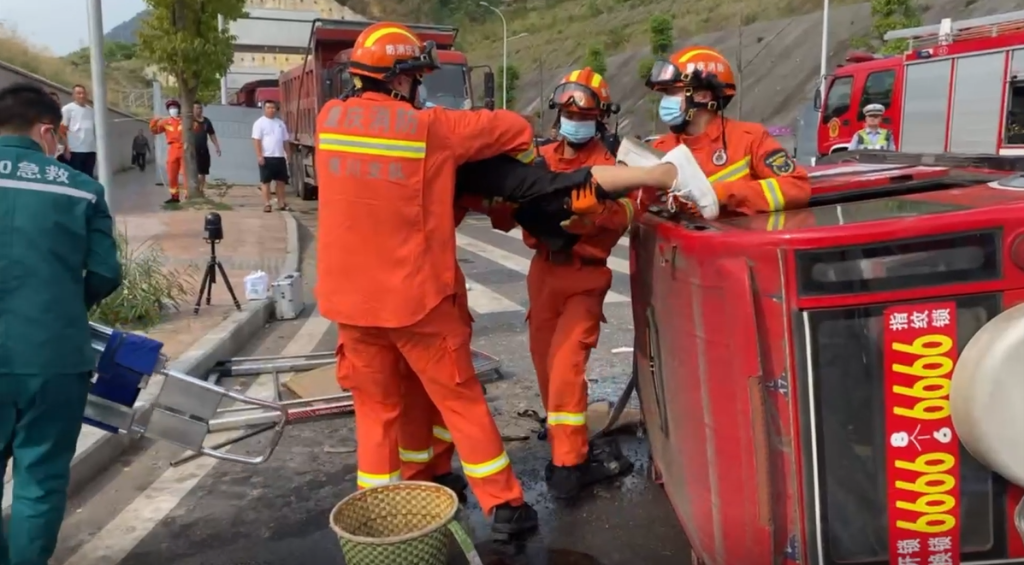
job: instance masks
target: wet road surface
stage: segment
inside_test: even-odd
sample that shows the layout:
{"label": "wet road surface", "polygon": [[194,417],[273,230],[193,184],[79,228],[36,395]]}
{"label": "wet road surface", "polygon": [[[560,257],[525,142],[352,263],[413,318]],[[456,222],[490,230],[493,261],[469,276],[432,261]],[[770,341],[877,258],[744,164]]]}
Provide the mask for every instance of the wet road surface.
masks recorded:
{"label": "wet road surface", "polygon": [[[355,489],[356,461],[351,417],[299,425],[289,429],[271,460],[257,467],[201,459],[173,469],[168,463],[183,453],[174,446],[143,441],[71,502],[54,565],[331,565],[344,563],[339,543],[327,524],[331,508]],[[648,479],[647,441],[631,433],[617,437],[636,466],[632,475],[594,488],[572,504],[553,501],[547,494],[542,471],[549,458],[548,443],[532,438],[506,445],[529,502],[539,509],[541,532],[522,543],[500,544],[489,542],[489,528],[473,499],[463,513],[482,557],[487,565],[582,565],[673,564],[689,562],[689,545],[661,488]],[[483,220],[471,218],[460,230],[459,258],[471,285],[471,302],[476,318],[474,347],[502,358],[504,379],[488,386],[488,396],[500,428],[507,435],[530,434],[536,425],[513,415],[523,408],[540,409],[523,323],[527,303],[524,280],[529,251],[513,237],[491,231]],[[631,353],[619,349],[632,346],[632,322],[628,300],[628,275],[617,270],[613,290],[617,297],[605,303],[607,323],[589,366],[592,398],[616,399],[631,370]],[[311,304],[299,320],[272,323],[243,355],[270,355],[332,350],[337,338],[335,329],[315,313]],[[303,271],[307,286],[314,284],[315,249],[308,245],[316,228],[315,215],[301,210],[297,213],[304,231]],[[237,390],[268,393],[269,376],[221,381]],[[261,436],[238,445],[237,452],[257,453],[265,444]],[[614,254],[628,263],[628,248],[622,245]],[[452,556],[451,565],[465,562],[464,557]]]}

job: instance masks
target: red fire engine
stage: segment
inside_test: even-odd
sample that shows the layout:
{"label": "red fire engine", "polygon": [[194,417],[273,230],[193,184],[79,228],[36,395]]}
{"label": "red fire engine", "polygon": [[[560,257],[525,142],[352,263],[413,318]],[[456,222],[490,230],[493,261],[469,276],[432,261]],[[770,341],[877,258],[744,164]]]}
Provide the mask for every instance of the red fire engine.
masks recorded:
{"label": "red fire engine", "polygon": [[[1018,464],[1013,474],[993,463],[1022,450],[1014,441],[974,440],[964,449],[950,415],[950,384],[955,362],[973,336],[1002,311],[1022,318],[1024,299],[1024,176],[1021,158],[989,157],[983,168],[950,166],[964,158],[887,153],[891,162],[830,164],[812,169],[814,193],[808,209],[711,221],[673,218],[658,212],[645,215],[633,232],[630,244],[638,385],[656,476],[661,482],[691,542],[695,562],[711,565],[831,565],[842,563],[918,565],[1024,563],[1024,545],[1014,526],[1013,511],[1023,492],[978,460],[1024,481],[1024,454],[1011,456]],[[1024,364],[1023,331],[985,330],[1003,341],[998,347],[963,354],[1004,365],[962,385],[993,378],[1017,379]],[[1016,397],[996,406],[961,393],[957,426],[991,430],[996,417],[1024,422],[1024,404]],[[1017,349],[1021,366],[1007,373],[1006,359]],[[1021,416],[1009,417],[1006,407],[1012,400]],[[1020,338],[1015,347],[1006,347],[1007,334]],[[1019,438],[1020,429],[1008,429],[1006,437]]]}
{"label": "red fire engine", "polygon": [[886,108],[882,126],[894,132],[897,150],[918,153],[957,152],[1024,156],[1024,11],[961,21],[943,20],[942,24],[889,32],[886,40],[906,39],[910,49],[901,56],[878,57],[865,53],[854,53],[827,78],[824,105],[818,97],[815,102],[821,110],[818,128],[818,156],[847,150],[855,133],[863,127],[863,108],[869,104],[881,104]]}

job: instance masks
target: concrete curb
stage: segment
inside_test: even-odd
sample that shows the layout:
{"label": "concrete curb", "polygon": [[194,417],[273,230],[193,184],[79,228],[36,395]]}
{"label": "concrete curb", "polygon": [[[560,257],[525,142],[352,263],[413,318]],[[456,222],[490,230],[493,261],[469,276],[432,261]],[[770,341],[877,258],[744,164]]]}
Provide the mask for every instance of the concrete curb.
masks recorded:
{"label": "concrete curb", "polygon": [[[214,329],[194,343],[191,348],[168,365],[168,369],[194,376],[202,377],[218,362],[235,354],[263,329],[274,313],[274,307],[271,299],[246,303],[241,310],[234,313]],[[77,449],[71,467],[69,495],[74,495],[105,470],[129,447],[139,440],[125,434],[113,435],[85,425],[79,437]],[[297,271],[300,260],[298,228],[296,219],[289,213],[283,211],[286,227],[287,238],[286,256],[281,274]],[[163,383],[163,375],[154,375],[145,390],[141,393],[134,409],[137,417],[143,421]],[[3,517],[8,516],[11,500],[11,482],[4,482]]]}

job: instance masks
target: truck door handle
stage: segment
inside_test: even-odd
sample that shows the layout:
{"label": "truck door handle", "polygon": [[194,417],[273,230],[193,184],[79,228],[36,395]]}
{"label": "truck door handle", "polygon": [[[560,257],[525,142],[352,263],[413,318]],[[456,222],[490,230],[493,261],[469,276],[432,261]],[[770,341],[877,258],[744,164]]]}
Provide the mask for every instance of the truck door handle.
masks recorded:
{"label": "truck door handle", "polygon": [[850,124],[850,121],[847,119],[841,121],[842,125],[846,126]]}

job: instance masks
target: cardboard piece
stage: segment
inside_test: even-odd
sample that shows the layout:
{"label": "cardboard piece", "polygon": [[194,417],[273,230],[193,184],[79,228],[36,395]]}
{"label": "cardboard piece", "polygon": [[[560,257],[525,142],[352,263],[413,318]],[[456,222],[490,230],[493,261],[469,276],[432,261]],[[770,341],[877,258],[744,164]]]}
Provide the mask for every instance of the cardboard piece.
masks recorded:
{"label": "cardboard piece", "polygon": [[[589,435],[592,436],[599,432],[606,424],[610,418],[613,407],[613,403],[606,401],[599,401],[589,405],[587,412],[587,423]],[[608,433],[613,433],[629,429],[633,429],[641,425],[643,419],[640,410],[627,406],[623,411],[618,420]]]}
{"label": "cardboard piece", "polygon": [[297,373],[287,380],[283,382],[283,386],[300,398],[304,399],[336,395],[344,392],[336,380],[336,364],[331,364],[313,370]]}

